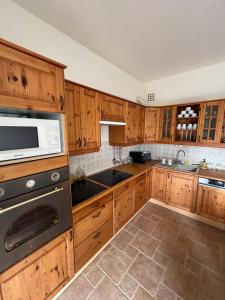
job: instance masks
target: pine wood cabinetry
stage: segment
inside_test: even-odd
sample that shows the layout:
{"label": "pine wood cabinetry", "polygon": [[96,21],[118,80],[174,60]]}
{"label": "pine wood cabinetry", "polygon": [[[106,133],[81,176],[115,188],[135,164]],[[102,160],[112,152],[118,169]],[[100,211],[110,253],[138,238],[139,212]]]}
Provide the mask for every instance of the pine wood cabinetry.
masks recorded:
{"label": "pine wood cabinetry", "polygon": [[66,85],[66,108],[67,120],[68,132],[69,152],[71,155],[84,153],[98,151],[100,146],[100,127],[99,123],[100,119],[100,98],[99,94],[95,91],[67,82]]}
{"label": "pine wood cabinetry", "polygon": [[168,172],[166,169],[160,168],[153,168],[153,172],[152,177],[153,175],[152,182],[152,198],[153,198],[160,201],[165,202],[166,196],[167,180]]}
{"label": "pine wood cabinetry", "polygon": [[206,144],[219,144],[220,142],[221,135],[222,131],[222,127],[224,111],[224,102],[222,101],[211,101],[213,102],[209,102],[201,104],[201,110],[199,127],[198,136],[198,142]]}
{"label": "pine wood cabinetry", "polygon": [[103,94],[101,94],[101,120],[108,121],[118,121],[125,122],[127,117],[127,107],[128,103],[125,101],[115,97],[110,96]]}
{"label": "pine wood cabinetry", "polygon": [[217,221],[225,223],[225,191],[217,188],[199,185],[198,187],[197,202],[197,214],[214,220]]}
{"label": "pine wood cabinetry", "polygon": [[189,211],[194,211],[195,209],[196,200],[197,182],[196,178],[194,175],[190,175],[173,172],[169,172],[167,178],[167,183],[166,202],[167,204]]}
{"label": "pine wood cabinetry", "polygon": [[100,248],[113,236],[113,203],[112,192],[84,208],[73,214],[74,245],[75,249],[75,261],[76,273]]}
{"label": "pine wood cabinetry", "polygon": [[0,107],[16,108],[50,112],[64,112],[65,107],[64,102],[64,70],[65,66],[49,60],[27,50],[0,39]]}
{"label": "pine wood cabinetry", "polygon": [[52,299],[55,294],[74,276],[74,264],[73,241],[73,235],[72,230],[69,230],[44,246],[0,275],[0,288],[1,300],[26,300],[35,299],[37,300]]}
{"label": "pine wood cabinetry", "polygon": [[114,210],[114,233],[116,233],[132,216],[134,212],[134,192],[135,180],[132,180],[122,186],[114,191],[114,206],[113,204]]}
{"label": "pine wood cabinetry", "polygon": [[176,107],[174,106],[170,106],[166,107],[160,108],[159,125],[159,135],[158,137],[160,141],[173,141],[174,139],[175,120],[176,118]]}
{"label": "pine wood cabinetry", "polygon": [[138,142],[138,121],[139,123],[138,114],[138,109],[137,105],[130,103],[128,104],[128,108],[127,125],[125,126],[126,134],[126,140],[128,144],[130,144]]}
{"label": "pine wood cabinetry", "polygon": [[157,141],[158,137],[159,121],[159,109],[157,108],[146,108],[145,111],[145,142],[148,142]]}
{"label": "pine wood cabinetry", "polygon": [[138,123],[137,121],[138,130],[137,141],[138,143],[142,143],[144,142],[145,126],[145,108],[140,106],[138,106]]}
{"label": "pine wood cabinetry", "polygon": [[134,191],[134,212],[136,212],[146,203],[147,199],[147,191],[146,178],[146,174],[141,174],[136,180]]}
{"label": "pine wood cabinetry", "polygon": [[151,169],[147,171],[146,185],[147,187],[146,186],[147,194],[147,199],[149,200],[152,196],[152,184],[153,174],[153,170]]}

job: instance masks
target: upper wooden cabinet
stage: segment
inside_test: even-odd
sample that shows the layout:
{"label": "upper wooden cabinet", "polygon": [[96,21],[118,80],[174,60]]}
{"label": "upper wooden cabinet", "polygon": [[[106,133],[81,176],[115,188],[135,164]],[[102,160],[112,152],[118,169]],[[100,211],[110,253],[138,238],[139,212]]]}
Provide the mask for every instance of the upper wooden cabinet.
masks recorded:
{"label": "upper wooden cabinet", "polygon": [[160,108],[159,125],[159,140],[162,141],[173,141],[174,139],[174,130],[176,114],[176,107],[174,106],[167,106],[169,107],[164,107]]}
{"label": "upper wooden cabinet", "polygon": [[34,53],[11,44],[7,45],[5,41],[0,40],[0,106],[8,108],[17,108],[21,109],[51,112],[64,112],[65,105],[64,104],[64,70],[65,66],[53,62]]}
{"label": "upper wooden cabinet", "polygon": [[129,102],[128,106],[127,125],[125,126],[126,130],[126,141],[129,145],[130,144],[138,142],[138,124],[139,120],[138,118],[139,116],[138,111],[138,107],[136,104],[130,103]]}
{"label": "upper wooden cabinet", "polygon": [[127,113],[127,107],[128,103],[125,101],[115,97],[110,96],[103,94],[101,94],[101,120],[108,121],[119,121],[124,122],[126,121]]}
{"label": "upper wooden cabinet", "polygon": [[216,144],[220,143],[220,140],[222,131],[222,127],[224,111],[224,102],[222,101],[211,101],[213,102],[209,102],[201,104],[201,110],[199,126],[198,137],[198,142],[206,144]]}
{"label": "upper wooden cabinet", "polygon": [[69,152],[71,155],[84,153],[98,151],[100,146],[100,127],[99,123],[100,119],[100,102],[99,95],[96,91],[92,90],[67,82],[66,85],[66,89],[65,93],[66,97],[66,111],[68,128],[68,132]]}
{"label": "upper wooden cabinet", "polygon": [[157,108],[146,108],[145,111],[145,142],[149,142],[156,141],[158,138],[159,120],[159,109]]}
{"label": "upper wooden cabinet", "polygon": [[144,142],[145,126],[145,108],[140,106],[138,106],[138,131],[137,140],[139,143],[143,143]]}

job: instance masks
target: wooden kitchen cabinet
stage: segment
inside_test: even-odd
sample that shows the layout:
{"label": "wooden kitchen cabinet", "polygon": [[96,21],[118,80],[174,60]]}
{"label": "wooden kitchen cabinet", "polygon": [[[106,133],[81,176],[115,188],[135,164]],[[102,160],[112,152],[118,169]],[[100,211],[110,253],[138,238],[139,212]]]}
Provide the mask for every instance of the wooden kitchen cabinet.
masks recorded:
{"label": "wooden kitchen cabinet", "polygon": [[166,203],[173,206],[180,208],[184,210],[190,211],[194,212],[196,204],[196,200],[197,182],[196,176],[192,175],[175,172],[168,172],[167,181]]}
{"label": "wooden kitchen cabinet", "polygon": [[145,126],[145,108],[140,106],[138,106],[138,130],[137,141],[138,143],[142,143],[144,142]]}
{"label": "wooden kitchen cabinet", "polygon": [[126,122],[127,114],[127,108],[128,102],[125,101],[115,97],[104,94],[101,94],[101,120],[108,121]]}
{"label": "wooden kitchen cabinet", "polygon": [[167,106],[169,107],[164,107],[160,108],[159,114],[159,134],[158,139],[161,141],[173,141],[174,139],[174,135],[176,116],[176,106]]}
{"label": "wooden kitchen cabinet", "polygon": [[55,294],[74,276],[74,263],[73,240],[73,235],[72,230],[69,230],[44,246],[1,274],[0,275],[0,290],[1,300],[26,300],[35,299],[37,300],[52,299]]}
{"label": "wooden kitchen cabinet", "polygon": [[76,273],[82,267],[93,257],[95,253],[101,249],[108,240],[112,237],[113,233],[113,194],[111,193],[106,195],[99,198],[99,199],[78,211],[73,213],[73,226],[74,236],[75,258],[75,265]]}
{"label": "wooden kitchen cabinet", "polygon": [[114,203],[113,207],[114,211],[114,233],[115,233],[133,216],[134,212],[134,192],[135,180],[132,180],[122,186],[114,191],[114,195],[113,199]]}
{"label": "wooden kitchen cabinet", "polygon": [[98,151],[100,146],[100,127],[99,123],[100,119],[100,100],[99,95],[96,91],[92,90],[67,82],[66,85],[65,95],[66,97],[66,111],[67,119],[68,133],[69,153],[72,155]]}
{"label": "wooden kitchen cabinet", "polygon": [[145,109],[145,142],[148,142],[157,141],[158,137],[159,123],[159,109],[157,108],[149,108],[149,107]]}
{"label": "wooden kitchen cabinet", "polygon": [[138,176],[135,181],[134,194],[134,211],[135,213],[146,203],[147,199],[147,191],[146,178],[146,174],[141,174],[143,175]]}
{"label": "wooden kitchen cabinet", "polygon": [[125,126],[126,134],[126,142],[129,144],[134,144],[138,142],[138,121],[139,123],[138,114],[138,107],[137,105],[132,103],[128,103],[128,108],[127,125]]}
{"label": "wooden kitchen cabinet", "polygon": [[153,175],[152,182],[152,198],[153,198],[160,201],[165,202],[166,198],[167,180],[168,172],[166,169],[160,168],[153,168],[153,170],[152,177]]}
{"label": "wooden kitchen cabinet", "polygon": [[27,110],[45,111],[48,112],[64,112],[65,107],[64,102],[64,70],[65,66],[20,47],[0,39],[0,106],[13,109],[17,108]]}
{"label": "wooden kitchen cabinet", "polygon": [[146,191],[147,189],[147,200],[149,200],[152,196],[152,185],[153,173],[153,169],[151,169],[147,171],[146,186],[147,186]]}
{"label": "wooden kitchen cabinet", "polygon": [[197,202],[197,214],[220,222],[225,223],[225,191],[221,189],[216,188],[207,186],[203,186],[199,185],[198,187]]}
{"label": "wooden kitchen cabinet", "polygon": [[219,144],[222,132],[223,119],[224,111],[224,102],[222,101],[210,101],[212,102],[202,103],[201,106],[200,121],[198,133],[198,142],[205,144]]}

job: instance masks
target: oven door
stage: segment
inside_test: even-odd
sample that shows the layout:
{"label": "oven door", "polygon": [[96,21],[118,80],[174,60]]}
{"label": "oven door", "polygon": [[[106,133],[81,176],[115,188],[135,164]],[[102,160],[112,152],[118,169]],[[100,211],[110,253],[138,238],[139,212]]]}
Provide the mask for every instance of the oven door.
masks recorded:
{"label": "oven door", "polygon": [[48,187],[11,199],[1,202],[0,219],[0,273],[43,245],[68,229],[72,227],[72,211],[70,195],[70,189],[69,180]]}

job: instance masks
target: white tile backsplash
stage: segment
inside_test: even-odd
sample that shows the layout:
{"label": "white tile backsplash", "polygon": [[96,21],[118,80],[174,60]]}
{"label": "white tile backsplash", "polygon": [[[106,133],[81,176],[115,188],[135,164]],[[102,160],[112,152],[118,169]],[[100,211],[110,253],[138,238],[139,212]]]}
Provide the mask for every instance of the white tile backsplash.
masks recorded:
{"label": "white tile backsplash", "polygon": [[[189,160],[193,164],[198,163],[205,158],[208,163],[210,167],[213,168],[225,169],[225,149],[216,148],[208,147],[200,147],[179,145],[161,144],[146,144],[142,145],[138,145],[125,147],[122,147],[122,158],[126,158],[129,154],[129,151],[136,150],[150,151],[153,159],[171,158],[175,160],[177,152],[180,148],[186,152],[185,160]],[[87,175],[88,175],[113,166],[113,147],[109,145],[108,138],[108,126],[101,126],[101,147],[99,152],[92,153],[88,154],[84,154],[70,157],[70,172],[74,173],[76,169],[80,168],[84,169]]]}

